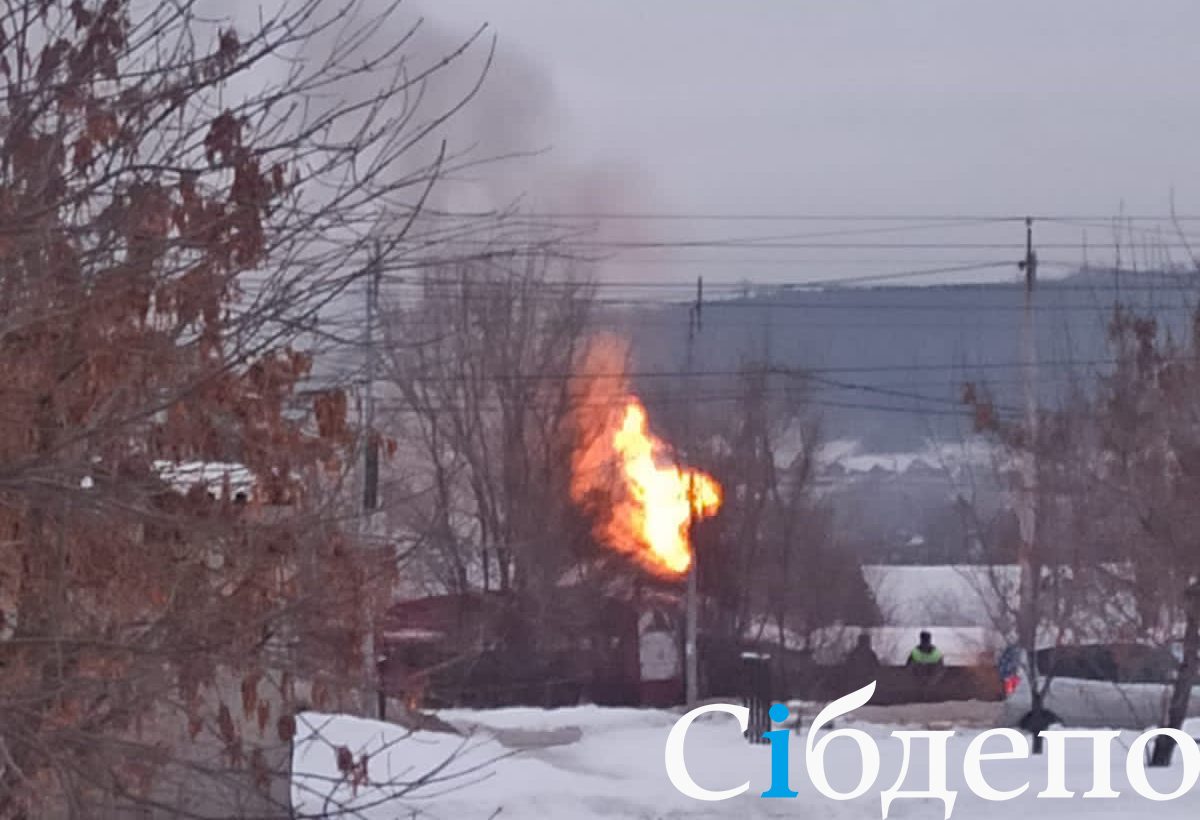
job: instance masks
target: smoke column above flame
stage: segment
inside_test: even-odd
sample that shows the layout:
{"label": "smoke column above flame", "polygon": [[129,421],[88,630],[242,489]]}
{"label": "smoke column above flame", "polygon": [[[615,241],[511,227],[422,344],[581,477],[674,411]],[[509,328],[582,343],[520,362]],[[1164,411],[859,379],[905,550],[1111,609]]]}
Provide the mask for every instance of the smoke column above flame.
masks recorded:
{"label": "smoke column above flame", "polygon": [[693,521],[714,515],[721,505],[721,487],[715,479],[701,471],[678,466],[670,456],[670,447],[650,432],[645,406],[629,391],[623,376],[616,375],[624,372],[625,344],[612,336],[601,336],[591,341],[582,372],[587,384],[578,415],[577,441],[572,460],[571,494],[574,501],[597,515],[593,533],[604,546],[632,556],[653,571],[666,575],[686,573],[691,564],[690,526]]}

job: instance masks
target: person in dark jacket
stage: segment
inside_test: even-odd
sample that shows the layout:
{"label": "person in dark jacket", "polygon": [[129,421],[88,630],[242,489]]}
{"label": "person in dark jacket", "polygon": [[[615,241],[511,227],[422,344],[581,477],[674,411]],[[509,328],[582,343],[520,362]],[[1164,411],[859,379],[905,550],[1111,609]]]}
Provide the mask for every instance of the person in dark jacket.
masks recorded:
{"label": "person in dark jacket", "polygon": [[866,632],[862,632],[858,636],[856,645],[847,656],[845,662],[846,673],[848,681],[852,688],[857,689],[877,680],[880,664],[878,657],[873,649],[871,635]]}

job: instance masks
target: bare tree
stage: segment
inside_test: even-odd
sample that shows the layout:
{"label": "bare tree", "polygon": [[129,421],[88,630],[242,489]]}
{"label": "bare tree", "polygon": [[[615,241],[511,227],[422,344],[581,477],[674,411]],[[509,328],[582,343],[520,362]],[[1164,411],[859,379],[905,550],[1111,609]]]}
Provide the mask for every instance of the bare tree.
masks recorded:
{"label": "bare tree", "polygon": [[[1021,429],[989,421],[988,427],[1008,448],[1036,448],[1039,467],[1039,526],[1052,528],[1037,542],[1037,576],[1045,581],[1037,587],[1038,644],[1119,639],[1178,647],[1180,662],[1171,694],[1161,716],[1162,725],[1178,729],[1188,713],[1190,696],[1197,679],[1197,655],[1200,650],[1197,585],[1200,557],[1194,542],[1194,500],[1200,487],[1197,378],[1194,370],[1198,336],[1177,340],[1161,338],[1156,321],[1116,306],[1109,326],[1115,366],[1091,395],[1079,394],[1069,407],[1041,414],[1038,441],[1029,442]],[[1050,683],[1031,663],[1035,715]],[[1168,737],[1154,747],[1153,765],[1168,765],[1175,743]],[[987,401],[976,404],[981,418],[994,419]],[[1031,658],[1038,646],[1024,646]]]}
{"label": "bare tree", "polygon": [[591,286],[548,252],[528,249],[431,267],[422,273],[414,292],[396,291],[388,313],[386,430],[404,457],[406,471],[392,479],[402,500],[388,509],[395,523],[414,538],[411,569],[428,577],[435,589],[457,594],[495,592],[512,595],[533,638],[545,622],[540,616],[562,574],[588,557],[593,542],[568,492],[579,390],[571,378],[583,349],[592,300]]}
{"label": "bare tree", "polygon": [[1005,420],[985,389],[968,384],[963,397],[973,407],[977,430],[990,436],[995,447],[992,468],[1001,487],[1010,486],[1016,494],[1023,483],[1017,466],[1032,456],[1036,469],[1034,502],[1038,535],[1029,554],[1033,583],[1021,588],[1019,568],[1008,560],[1012,550],[1002,539],[1009,530],[984,519],[977,504],[960,492],[963,513],[968,519],[968,527],[981,542],[985,571],[972,577],[996,631],[1021,650],[1023,670],[1030,687],[1031,708],[1021,724],[1034,735],[1034,751],[1039,754],[1043,745],[1038,733],[1058,718],[1044,706],[1054,678],[1054,666],[1038,663],[1043,650],[1097,638],[1100,623],[1111,624],[1113,609],[1111,566],[1103,562],[1096,540],[1094,483],[1091,478],[1096,466],[1096,442],[1088,400],[1079,394],[1068,398],[1059,409],[1039,411],[1035,433],[1022,423]]}
{"label": "bare tree", "polygon": [[[0,529],[4,530],[0,679],[0,816],[111,816],[125,810],[199,816],[288,815],[289,744],[301,699],[335,705],[340,692],[360,683],[329,670],[358,669],[359,600],[369,578],[388,583],[387,565],[357,550],[335,517],[349,443],[344,393],[307,387],[313,358],[294,344],[362,276],[372,249],[395,261],[436,179],[464,163],[437,144],[437,129],[472,92],[442,111],[418,106],[425,83],[478,39],[428,65],[407,63],[404,38],[381,38],[396,5],[368,14],[359,3],[288,2],[239,31],[200,2],[149,4],[119,0],[12,2],[0,9],[0,404],[6,420],[0,442]],[[329,90],[350,85],[359,93],[331,101]],[[421,247],[427,256],[438,240],[426,235]]]}
{"label": "bare tree", "polygon": [[[732,379],[716,388],[712,379],[706,381],[704,391],[718,390],[732,402],[713,403],[692,425],[694,440],[688,450],[724,488],[720,517],[698,528],[695,536],[700,588],[708,605],[705,614],[706,632],[720,645],[728,648],[768,637],[778,645],[781,659],[790,651],[813,650],[825,627],[840,623],[876,624],[879,617],[864,581],[858,556],[837,541],[832,512],[817,495],[818,456],[822,445],[820,418],[808,401],[810,383],[804,372],[787,372],[751,361]],[[681,401],[688,401],[689,389],[681,389],[658,402],[659,415],[682,441]]]}
{"label": "bare tree", "polygon": [[[1195,542],[1196,522],[1195,500],[1200,492],[1200,371],[1196,364],[1200,345],[1200,312],[1194,316],[1191,335],[1179,341],[1161,337],[1156,321],[1116,307],[1109,332],[1117,363],[1112,373],[1104,379],[1096,405],[1103,460],[1098,490],[1109,503],[1111,526],[1124,536],[1126,553],[1132,560],[1127,579],[1141,630],[1165,642],[1179,642],[1180,664],[1163,725],[1177,730],[1186,718],[1200,654],[1200,550]],[[1175,743],[1164,735],[1155,746],[1151,765],[1169,766]]]}

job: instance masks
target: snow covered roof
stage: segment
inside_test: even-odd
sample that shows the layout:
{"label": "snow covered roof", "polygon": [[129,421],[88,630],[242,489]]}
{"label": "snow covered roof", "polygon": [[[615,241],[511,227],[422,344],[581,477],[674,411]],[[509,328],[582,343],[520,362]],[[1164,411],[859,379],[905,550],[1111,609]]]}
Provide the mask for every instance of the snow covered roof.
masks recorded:
{"label": "snow covered roof", "polygon": [[847,473],[865,474],[875,472],[898,474],[908,473],[928,475],[940,474],[953,475],[963,470],[991,465],[996,457],[995,450],[980,438],[972,438],[968,442],[949,445],[929,441],[923,450],[902,452],[880,452],[864,451],[861,441],[852,439],[837,439],[825,443],[818,455],[818,459],[824,470],[838,464]]}
{"label": "snow covered roof", "polygon": [[[999,633],[1011,630],[1019,602],[1020,572],[1018,565],[867,565],[862,568],[863,577],[873,595],[886,625],[910,628],[983,628]],[[1121,580],[1130,577],[1131,569],[1128,565],[1104,564],[1074,585],[1075,572],[1069,567],[1043,567],[1043,585],[1056,577],[1071,597],[1071,612],[1060,622],[1045,621],[1039,626],[1038,645],[1048,647],[1063,643],[1162,642],[1181,633],[1181,623],[1163,623],[1149,628],[1132,617],[1137,611],[1137,602]]]}
{"label": "snow covered roof", "polygon": [[186,492],[196,485],[206,486],[212,494],[223,492],[226,485],[235,498],[238,494],[249,494],[254,487],[254,477],[248,468],[238,463],[190,461],[178,462],[160,460],[153,463],[154,469],[163,479],[181,492]]}
{"label": "snow covered roof", "polygon": [[929,565],[921,566],[867,565],[862,568],[863,577],[871,591],[885,622],[891,626],[910,627],[981,627],[994,628],[1003,613],[1012,609],[1019,586],[1017,568],[1010,565],[987,566],[977,565]]}
{"label": "snow covered roof", "polygon": [[419,628],[399,628],[383,630],[382,637],[386,640],[409,643],[431,643],[443,640],[446,636],[445,632],[440,630]]}

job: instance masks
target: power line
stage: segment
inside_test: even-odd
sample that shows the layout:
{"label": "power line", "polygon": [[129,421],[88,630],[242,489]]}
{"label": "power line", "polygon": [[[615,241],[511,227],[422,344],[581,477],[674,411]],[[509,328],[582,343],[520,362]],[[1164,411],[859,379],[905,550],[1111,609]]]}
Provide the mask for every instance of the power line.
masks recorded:
{"label": "power line", "polygon": [[[708,304],[720,309],[847,310],[917,310],[928,311],[951,310],[1022,310],[1021,306],[990,303],[982,300],[928,300],[954,289],[947,287],[932,289],[925,301],[877,301],[880,296],[892,298],[909,295],[908,289],[889,288],[841,291],[830,289],[805,293],[816,285],[796,283],[748,295],[737,293],[731,289]],[[448,288],[439,293],[434,290],[401,295],[407,300],[393,299],[391,307],[419,308],[426,302],[492,301],[503,295],[505,289],[480,285],[459,291]],[[1116,293],[1122,291],[1200,293],[1200,278],[1195,285],[1154,285],[1146,284],[1046,287],[1047,292]],[[686,299],[668,293],[652,296],[598,296],[590,301],[600,305],[612,305],[662,307],[686,305]],[[1035,307],[1044,312],[1109,309],[1114,303],[1049,302]],[[540,293],[513,294],[514,301],[555,302],[563,297],[551,283],[546,283]],[[1192,310],[1192,305],[1155,306],[1153,310]],[[827,301],[832,296],[852,297],[854,301]],[[1017,289],[1017,283],[1004,283],[1003,287]],[[923,289],[913,288],[913,295],[927,295],[915,292]],[[966,294],[966,290],[957,290],[958,294]]]}
{"label": "power line", "polygon": [[[930,415],[950,417],[969,418],[973,411],[968,405],[956,410],[833,400],[816,397],[804,399],[803,405],[835,409],[898,413],[908,415]],[[652,407],[673,404],[739,402],[747,400],[745,394],[704,394],[693,396],[635,396],[638,400]],[[463,412],[467,409],[465,405],[439,404],[418,408],[404,402],[382,401],[379,407],[409,415],[449,414]],[[623,398],[616,396],[610,401],[575,402],[567,405],[570,409],[619,407],[624,399],[635,398],[629,394],[622,394]],[[501,406],[492,404],[473,405],[471,409],[483,412],[501,412]]]}
{"label": "power line", "polygon": [[[1012,252],[1021,250],[1023,246],[1018,242],[947,241],[943,242],[846,242],[808,241],[746,237],[728,237],[711,239],[651,240],[623,240],[611,239],[573,240],[567,239],[545,242],[546,249],[560,251],[568,249],[596,251],[638,249],[690,249],[703,248],[780,249],[897,250],[991,250]],[[1038,245],[1053,250],[1080,250],[1079,242],[1053,242]],[[1155,247],[1183,249],[1189,246],[1181,241],[1155,242]],[[464,239],[455,244],[488,246],[495,243],[485,239]]]}
{"label": "power line", "polygon": [[[889,214],[865,212],[831,213],[797,212],[790,213],[748,212],[706,212],[588,211],[582,212],[521,212],[518,217],[547,221],[701,221],[818,222],[894,222],[899,221],[1001,223],[1024,222],[1027,216],[1039,221],[1059,222],[1063,221],[1124,222],[1200,222],[1200,215],[1152,214],[1057,214],[1053,213],[1015,214],[992,213],[986,214],[954,213],[939,213]],[[487,212],[454,212],[442,211],[438,215],[453,218],[476,219],[508,219],[514,216],[495,211]]]}
{"label": "power line", "polygon": [[[907,372],[948,372],[967,373],[975,371],[1014,370],[1024,367],[1023,360],[998,362],[891,365],[878,365],[790,368],[774,366],[684,371],[637,371],[520,373],[516,372],[482,374],[438,374],[433,376],[410,372],[404,372],[405,378],[424,383],[450,383],[478,381],[546,381],[550,382],[573,381],[647,381],[657,379],[681,380],[699,378],[739,378],[760,375],[775,376],[803,380],[826,376],[857,374]],[[1075,359],[1071,360],[1040,360],[1039,366],[1054,369],[1115,366],[1121,362],[1117,359]]]}
{"label": "power line", "polygon": [[[745,279],[714,280],[708,285],[709,289],[739,294],[751,291],[769,295],[793,290],[820,289],[834,291],[847,284],[922,277],[940,274],[1016,268],[1011,259],[960,263],[936,267],[909,268],[855,276],[806,280],[780,280],[760,281]],[[1100,291],[1129,289],[1200,290],[1200,275],[1192,271],[1123,271],[1114,269],[1099,271],[1101,275],[1125,275],[1133,278],[1160,277],[1173,282],[1131,282],[1127,283],[1073,282],[1071,276],[1044,281],[1049,291]],[[573,288],[581,291],[611,289],[663,289],[685,291],[693,287],[690,281],[643,278],[633,279],[548,278],[534,283],[539,289],[549,292]],[[417,288],[413,295],[421,296],[439,289],[469,296],[471,290],[485,289],[517,291],[519,284],[505,279],[465,279],[433,276],[417,277],[389,275],[384,280],[393,286]],[[1014,275],[1011,281],[991,282],[975,284],[962,282],[901,286],[901,290],[937,292],[953,289],[969,290],[976,289],[1017,288],[1021,284]],[[1061,262],[1040,263],[1076,270],[1071,263]],[[846,289],[848,293],[869,294],[873,288]],[[896,290],[892,287],[877,290]],[[521,293],[523,298],[531,294]]]}
{"label": "power line", "polygon": [[[1000,305],[973,303],[908,304],[894,302],[866,304],[857,303],[783,302],[770,305],[771,310],[844,310],[868,312],[874,310],[920,312],[948,312],[955,313],[965,311],[1006,312],[1020,312],[1024,308],[1019,305]],[[1046,313],[1095,312],[1111,309],[1113,304],[1050,304],[1034,306],[1034,313]],[[707,305],[715,310],[763,310],[767,306],[751,301],[721,301],[715,300]],[[601,298],[596,301],[601,305],[635,307],[653,304],[666,305],[671,302],[615,298]],[[1154,313],[1184,312],[1191,313],[1195,310],[1193,306],[1182,304],[1154,307]]]}

